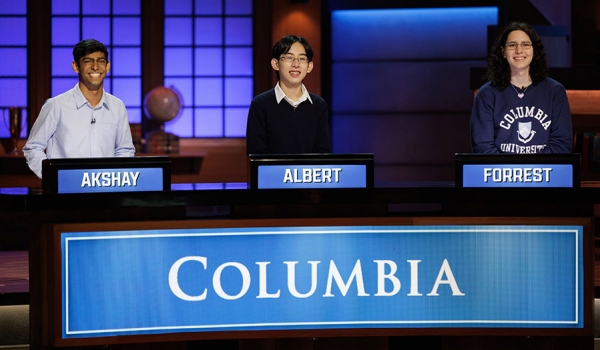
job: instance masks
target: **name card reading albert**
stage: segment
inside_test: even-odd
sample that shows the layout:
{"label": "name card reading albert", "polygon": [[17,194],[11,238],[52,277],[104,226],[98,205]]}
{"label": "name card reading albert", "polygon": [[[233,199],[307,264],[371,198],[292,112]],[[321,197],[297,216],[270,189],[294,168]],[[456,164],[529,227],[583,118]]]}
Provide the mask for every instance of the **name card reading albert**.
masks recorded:
{"label": "name card reading albert", "polygon": [[300,155],[250,156],[251,166],[251,187],[261,189],[305,189],[328,188],[364,188],[372,186],[373,178],[373,155],[330,155],[314,154],[312,155]]}
{"label": "name card reading albert", "polygon": [[42,185],[45,193],[57,193],[61,194],[72,193],[126,192],[153,191],[170,190],[170,159],[166,157],[113,157],[111,158],[99,158],[55,159],[43,161],[43,172]]}
{"label": "name card reading albert", "polygon": [[556,188],[571,188],[579,186],[579,160],[578,155],[510,155],[501,154],[497,155],[480,155],[476,154],[456,156],[457,187],[472,187],[476,188],[489,187],[533,187]]}
{"label": "name card reading albert", "polygon": [[367,183],[367,173],[365,165],[348,165],[296,166],[274,165],[264,165],[258,167],[258,188],[262,189],[302,188],[365,188]]}

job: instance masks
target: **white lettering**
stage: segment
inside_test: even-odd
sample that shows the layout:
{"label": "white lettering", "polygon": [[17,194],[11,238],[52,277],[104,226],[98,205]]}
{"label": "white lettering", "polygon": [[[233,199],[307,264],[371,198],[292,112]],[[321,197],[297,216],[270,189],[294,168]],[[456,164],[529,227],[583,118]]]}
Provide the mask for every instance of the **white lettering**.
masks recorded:
{"label": "white lettering", "polygon": [[[252,280],[249,269],[244,265],[238,262],[225,262],[216,268],[212,275],[212,288],[217,296],[225,300],[234,300],[242,298],[249,291]],[[332,291],[335,284],[343,296],[347,295],[353,283],[356,283],[356,296],[369,296],[370,294],[366,292],[361,261],[357,260],[348,278],[345,282],[334,261],[331,259],[327,273],[327,283],[323,297],[335,297]],[[403,284],[397,276],[398,266],[396,262],[391,260],[372,260],[377,266],[377,291],[373,296],[384,297],[396,296],[400,291]],[[206,299],[208,295],[207,288],[201,289],[201,293],[197,295],[191,295],[183,291],[179,283],[180,269],[185,262],[199,262],[202,270],[206,272],[208,264],[208,258],[203,256],[187,256],[177,260],[170,268],[168,276],[169,288],[176,297],[186,301],[201,301]],[[295,298],[304,299],[314,295],[318,287],[318,267],[321,261],[307,261],[310,267],[310,287],[307,293],[300,293],[297,288],[296,273],[296,267],[299,261],[283,261],[287,268],[287,285],[290,295]],[[459,287],[448,261],[444,259],[431,291],[427,296],[439,296],[438,291],[441,284],[448,284],[452,291],[452,296],[464,296]],[[258,269],[258,299],[279,299],[282,291],[278,289],[272,292],[268,292],[268,266],[272,262],[256,262]],[[221,281],[223,273],[229,267],[240,273],[241,281],[237,294],[232,294],[224,290]],[[406,296],[423,296],[419,291],[419,265],[422,260],[406,260],[410,267],[410,291]],[[281,279],[275,276],[275,282]]]}
{"label": "white lettering", "polygon": [[491,179],[494,183],[520,183],[543,182],[551,182],[551,177],[552,168],[534,168],[527,167],[523,168],[483,168],[483,178],[486,183]]}
{"label": "white lettering", "polygon": [[[395,276],[397,269],[397,265],[395,262],[388,260],[373,260],[377,264],[378,278],[378,285],[377,292],[374,296],[392,296],[398,293],[401,287],[401,283],[399,279]],[[388,279],[393,285],[392,291],[388,292],[385,291],[385,283]],[[389,266],[390,272],[386,274],[385,270],[386,266]]]}
{"label": "white lettering", "polygon": [[117,173],[113,172],[111,174],[111,187],[118,187],[122,186],[121,183],[121,173]]}
{"label": "white lettering", "polygon": [[[542,110],[535,107],[534,105],[530,107],[520,107],[516,108],[516,111],[511,109],[510,112],[512,114],[505,114],[505,115],[499,124],[503,129],[509,130],[514,123],[519,119],[530,118],[536,119],[542,127],[547,131],[551,124],[551,120],[546,121],[549,115]],[[523,152],[517,152],[520,153],[525,153]]]}
{"label": "white lettering", "polygon": [[84,187],[91,187],[91,182],[89,173],[85,172],[83,175],[83,177],[81,185],[82,189]]}
{"label": "white lettering", "polygon": [[491,173],[492,169],[490,168],[485,168],[483,169],[484,173],[484,182],[486,183],[488,182],[490,177],[491,177]]}
{"label": "white lettering", "polygon": [[[226,300],[235,300],[240,298],[244,296],[248,290],[250,286],[251,279],[249,270],[245,266],[240,263],[233,262],[229,262],[221,265],[217,268],[213,276],[213,287],[218,296]],[[227,267],[233,267],[238,269],[241,274],[242,278],[242,287],[237,295],[230,295],[225,292],[222,288],[221,281],[221,275],[223,271]]]}
{"label": "white lettering", "polygon": [[410,292],[407,296],[422,296],[422,295],[418,290],[418,284],[419,280],[418,275],[418,264],[422,261],[420,260],[406,260],[408,261],[411,267],[411,287]]}
{"label": "white lettering", "polygon": [[291,295],[297,298],[307,298],[313,295],[317,288],[317,266],[321,261],[307,261],[311,266],[311,287],[308,293],[302,294],[297,291],[296,282],[295,265],[299,262],[295,261],[288,261],[283,263],[288,266],[288,277],[287,279],[288,289]]}
{"label": "white lettering", "polygon": [[324,168],[323,171],[323,181],[321,182],[328,183],[326,182],[331,183],[332,181],[332,169],[328,168]]}
{"label": "white lettering", "polygon": [[183,292],[180,286],[178,281],[178,277],[179,269],[183,263],[190,261],[195,261],[200,262],[203,266],[206,271],[207,264],[207,258],[200,256],[187,256],[189,257],[184,257],[176,261],[172,266],[169,272],[168,279],[169,286],[174,295],[183,300],[188,301],[198,301],[206,299],[207,294],[207,290],[204,289],[203,293],[197,296],[191,296]]}
{"label": "white lettering", "polygon": [[321,179],[322,173],[322,169],[316,168],[317,169],[313,169],[313,180],[312,178],[313,183],[318,183],[322,182],[322,177]]}
{"label": "white lettering", "polygon": [[101,187],[100,180],[101,173],[93,173],[92,176],[92,183],[91,187]]}
{"label": "white lettering", "polygon": [[335,175],[334,178],[334,182],[339,183],[340,179],[339,178],[340,172],[343,170],[340,168],[333,168],[332,171],[333,171]]}
{"label": "white lettering", "polygon": [[304,168],[303,170],[302,168],[303,174],[303,178],[302,182],[307,183],[311,183],[312,181],[312,176],[311,169]]}
{"label": "white lettering", "polygon": [[279,298],[280,292],[278,289],[277,292],[273,294],[269,294],[267,291],[267,265],[271,263],[269,262],[258,262],[255,264],[259,265],[259,294],[256,298]]}
{"label": "white lettering", "polygon": [[130,175],[131,173],[131,177],[133,180],[133,186],[136,187],[137,187],[138,177],[139,179],[140,174],[139,170],[138,172],[131,172]]}
{"label": "white lettering", "polygon": [[340,183],[340,174],[342,170],[341,168],[313,168],[291,169],[286,168],[284,173],[283,182],[284,183]]}
{"label": "white lettering", "polygon": [[[457,284],[447,259],[444,259],[437,278],[431,292],[426,295],[431,296],[439,296],[437,291],[440,284],[449,284],[452,291],[452,296],[464,296],[465,294],[461,292]],[[447,279],[445,280],[442,279],[443,275],[447,275]]]}
{"label": "white lettering", "polygon": [[126,172],[122,174],[124,175],[123,176],[121,182],[121,186],[123,187],[127,186],[131,187],[131,180],[129,174],[131,174]]}
{"label": "white lettering", "polygon": [[81,187],[133,187],[137,186],[138,181],[140,174],[139,170],[138,172],[95,172],[91,173],[84,172],[82,178]]}
{"label": "white lettering", "polygon": [[284,180],[283,178],[283,183],[294,182],[292,174],[291,169],[285,169]]}
{"label": "white lettering", "polygon": [[335,296],[331,293],[333,278],[344,297],[347,293],[349,288],[353,280],[356,278],[358,296],[368,296],[364,289],[364,285],[360,260],[357,261],[348,280],[348,283],[344,284],[344,282],[333,260],[331,260],[327,282],[326,293],[322,296],[327,297],[331,297]]}

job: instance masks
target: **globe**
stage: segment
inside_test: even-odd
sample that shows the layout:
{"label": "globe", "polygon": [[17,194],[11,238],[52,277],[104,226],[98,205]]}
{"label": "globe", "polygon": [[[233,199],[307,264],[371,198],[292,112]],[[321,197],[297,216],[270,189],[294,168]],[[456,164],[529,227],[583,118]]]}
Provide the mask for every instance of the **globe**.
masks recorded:
{"label": "globe", "polygon": [[145,97],[144,102],[144,111],[149,118],[158,123],[164,123],[172,120],[178,116],[181,110],[181,100],[178,93],[174,89],[163,86],[158,86],[149,91]]}

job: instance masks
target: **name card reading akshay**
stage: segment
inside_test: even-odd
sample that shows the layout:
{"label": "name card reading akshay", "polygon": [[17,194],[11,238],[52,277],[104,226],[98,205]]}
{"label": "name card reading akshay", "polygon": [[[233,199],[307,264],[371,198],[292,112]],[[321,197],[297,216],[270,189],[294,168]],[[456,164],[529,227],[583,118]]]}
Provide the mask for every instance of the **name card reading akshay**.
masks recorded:
{"label": "name card reading akshay", "polygon": [[286,189],[301,188],[305,189],[328,188],[366,188],[367,184],[367,167],[364,165],[338,165],[262,165],[258,167],[258,178],[257,185],[259,189]]}
{"label": "name card reading akshay", "polygon": [[88,193],[111,192],[163,191],[163,168],[114,168],[112,169],[67,169],[58,171],[58,193]]}
{"label": "name card reading akshay", "polygon": [[463,187],[538,187],[569,188],[573,187],[573,166],[570,164],[482,164],[478,165],[463,165]]}

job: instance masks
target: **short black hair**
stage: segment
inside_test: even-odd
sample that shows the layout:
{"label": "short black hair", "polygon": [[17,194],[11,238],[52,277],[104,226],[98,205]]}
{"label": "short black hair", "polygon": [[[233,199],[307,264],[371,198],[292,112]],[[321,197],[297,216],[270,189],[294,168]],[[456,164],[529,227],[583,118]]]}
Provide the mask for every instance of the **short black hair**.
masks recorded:
{"label": "short black hair", "polygon": [[109,61],[109,54],[107,49],[105,45],[98,41],[94,39],[85,39],[76,44],[73,50],[73,58],[78,66],[81,58],[89,54],[96,52],[102,52],[105,56],[106,60]]}
{"label": "short black hair", "polygon": [[[308,62],[312,62],[313,56],[314,55],[313,50],[309,42],[304,38],[299,36],[293,35],[287,35],[282,38],[273,46],[272,51],[272,59],[280,60],[281,55],[288,53],[294,43],[298,42],[302,44],[305,49],[308,60]],[[279,72],[275,71],[278,81],[279,79]]]}
{"label": "short black hair", "polygon": [[294,35],[287,35],[280,39],[274,46],[272,50],[272,58],[279,60],[280,56],[286,53],[290,50],[294,43],[299,42],[304,46],[309,63],[313,58],[313,51],[311,46],[305,38]]}

